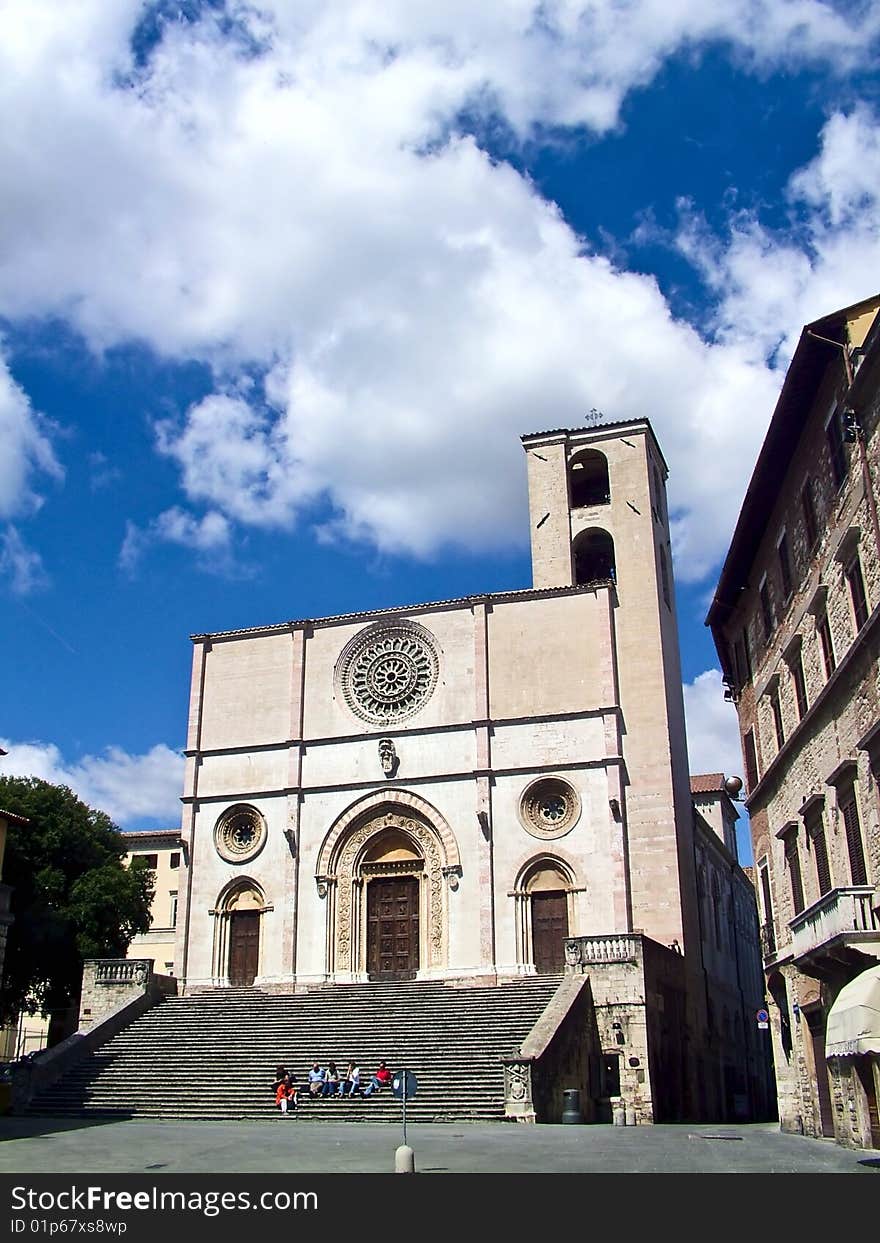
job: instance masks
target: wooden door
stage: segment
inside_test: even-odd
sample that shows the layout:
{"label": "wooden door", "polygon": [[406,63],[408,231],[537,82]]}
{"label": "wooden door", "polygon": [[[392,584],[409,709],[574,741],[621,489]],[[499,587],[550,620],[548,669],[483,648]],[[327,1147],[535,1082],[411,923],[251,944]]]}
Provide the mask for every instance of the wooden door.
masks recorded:
{"label": "wooden door", "polygon": [[414,978],[419,965],[419,883],[417,877],[382,877],[370,881],[367,890],[367,968],[370,979],[401,979]]}
{"label": "wooden door", "polygon": [[821,1130],[824,1137],[834,1138],[834,1120],[827,1065],[825,1054],[825,1018],[820,1011],[806,1013],[813,1060],[814,1080],[817,1087]]}
{"label": "wooden door", "polygon": [[241,987],[251,987],[258,970],[259,954],[259,927],[260,913],[256,911],[241,911],[233,913],[230,917],[229,950],[229,973],[230,985]]}
{"label": "wooden door", "polygon": [[864,1091],[867,1108],[867,1119],[871,1147],[876,1148],[880,1147],[880,1115],[875,1078],[875,1069],[872,1058],[866,1057],[858,1057],[853,1059],[854,1067]]}
{"label": "wooden door", "polygon": [[532,925],[534,962],[537,973],[543,974],[561,972],[564,968],[564,941],[568,934],[567,894],[563,891],[540,891],[532,894]]}

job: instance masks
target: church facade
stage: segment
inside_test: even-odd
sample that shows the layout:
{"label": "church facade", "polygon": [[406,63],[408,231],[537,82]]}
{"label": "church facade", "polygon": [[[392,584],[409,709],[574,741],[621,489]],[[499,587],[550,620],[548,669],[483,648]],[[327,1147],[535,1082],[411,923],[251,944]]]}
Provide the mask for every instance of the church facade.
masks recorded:
{"label": "church facade", "polygon": [[520,591],[195,636],[188,739],[176,972],[185,990],[232,985],[286,992],[374,979],[438,979],[495,982],[522,974],[562,972],[571,938],[645,937],[671,960],[680,1000],[674,1034],[678,1073],[695,1078],[707,1022],[694,845],[694,815],[688,770],[663,456],[648,421],[523,436],[528,471],[533,585]]}

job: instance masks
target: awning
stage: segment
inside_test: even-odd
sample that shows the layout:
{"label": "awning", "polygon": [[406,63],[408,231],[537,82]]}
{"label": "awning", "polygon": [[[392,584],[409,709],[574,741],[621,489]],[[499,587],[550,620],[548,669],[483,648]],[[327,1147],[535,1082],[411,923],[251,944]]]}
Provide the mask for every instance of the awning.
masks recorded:
{"label": "awning", "polygon": [[862,973],[843,987],[828,1013],[826,1028],[825,1058],[872,1054],[880,1054],[880,963]]}

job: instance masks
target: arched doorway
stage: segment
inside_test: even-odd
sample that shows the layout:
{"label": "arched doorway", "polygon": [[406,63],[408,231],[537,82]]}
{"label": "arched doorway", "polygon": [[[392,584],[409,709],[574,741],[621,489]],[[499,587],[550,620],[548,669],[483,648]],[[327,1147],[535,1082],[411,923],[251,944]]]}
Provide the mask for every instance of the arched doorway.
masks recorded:
{"label": "arched doorway", "polygon": [[329,978],[341,982],[374,978],[395,979],[445,975],[449,964],[449,893],[458,889],[461,864],[455,836],[441,814],[425,800],[409,791],[389,789],[360,799],[337,819],[321,845],[315,877],[319,896],[327,902],[326,972]]}
{"label": "arched doorway", "polygon": [[414,979],[420,964],[420,896],[421,878],[424,871],[424,858],[412,838],[400,829],[391,827],[378,834],[371,842],[360,865],[360,872],[366,886],[366,962],[368,977],[372,979]]}
{"label": "arched doorway", "polygon": [[242,880],[233,885],[222,897],[215,915],[219,916],[215,944],[215,976],[232,987],[252,987],[260,969],[261,916],[265,908],[264,896],[253,882]]}
{"label": "arched doorway", "polygon": [[536,974],[552,974],[562,971],[565,965],[564,943],[570,932],[570,900],[575,885],[569,870],[560,860],[544,857],[528,865],[516,890],[519,901],[522,952],[526,963],[530,960]]}

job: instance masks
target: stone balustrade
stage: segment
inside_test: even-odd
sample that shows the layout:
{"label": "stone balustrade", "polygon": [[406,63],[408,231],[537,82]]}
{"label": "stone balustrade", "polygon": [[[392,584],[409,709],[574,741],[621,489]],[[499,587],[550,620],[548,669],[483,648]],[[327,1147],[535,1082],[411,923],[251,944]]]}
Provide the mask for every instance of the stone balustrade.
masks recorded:
{"label": "stone balustrade", "polygon": [[153,973],[154,959],[96,959],[90,961],[94,970],[94,981],[95,985],[145,984]]}
{"label": "stone balustrade", "polygon": [[873,907],[874,891],[873,886],[851,886],[834,888],[789,922],[792,938],[792,953],[795,960],[812,953],[838,938],[850,937],[855,941],[880,940],[880,921]]}
{"label": "stone balustrade", "polygon": [[571,937],[565,939],[565,958],[566,970],[571,971],[583,970],[595,965],[638,961],[640,939],[639,935],[622,933],[593,936]]}

